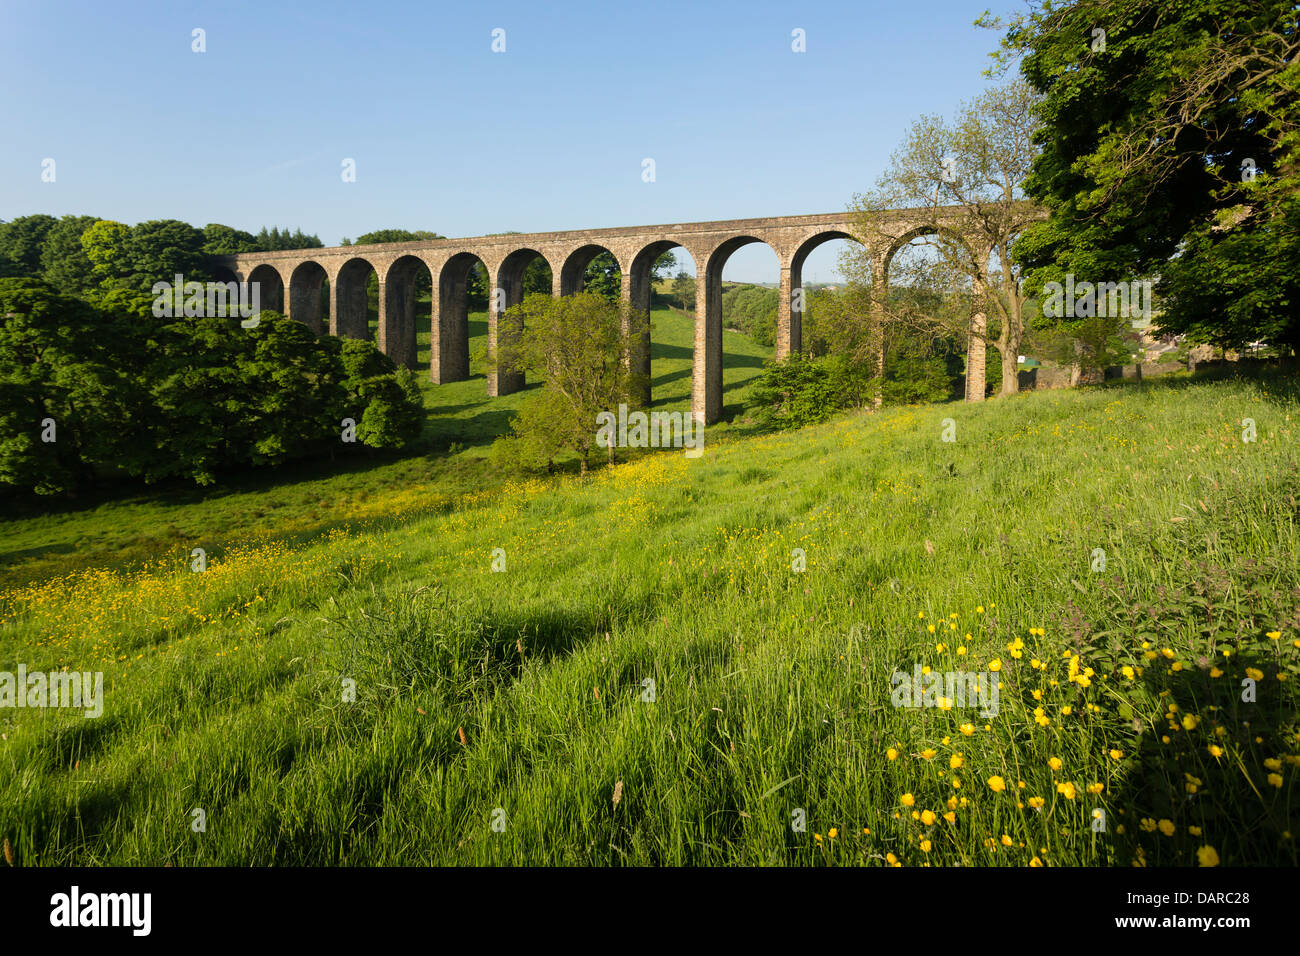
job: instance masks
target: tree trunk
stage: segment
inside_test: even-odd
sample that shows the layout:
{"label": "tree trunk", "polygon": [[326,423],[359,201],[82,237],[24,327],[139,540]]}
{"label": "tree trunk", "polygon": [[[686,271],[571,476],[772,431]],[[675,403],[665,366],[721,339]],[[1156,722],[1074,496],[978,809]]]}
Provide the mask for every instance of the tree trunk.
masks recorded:
{"label": "tree trunk", "polygon": [[1000,347],[1002,362],[1002,382],[1000,395],[1004,397],[1019,393],[1019,382],[1018,375],[1019,371],[1018,356],[1019,341],[1007,343],[1006,347]]}
{"label": "tree trunk", "polygon": [[986,363],[987,343],[983,335],[987,328],[984,314],[978,314],[974,319],[968,349],[966,368],[965,402],[978,402],[985,400],[986,384]]}

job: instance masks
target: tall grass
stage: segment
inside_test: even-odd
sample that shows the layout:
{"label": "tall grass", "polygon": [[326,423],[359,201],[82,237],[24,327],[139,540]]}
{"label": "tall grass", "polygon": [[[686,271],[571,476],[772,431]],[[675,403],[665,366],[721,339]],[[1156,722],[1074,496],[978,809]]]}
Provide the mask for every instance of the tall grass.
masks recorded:
{"label": "tall grass", "polygon": [[[22,864],[372,864],[376,863],[1050,865],[1296,863],[1293,810],[1298,762],[1295,683],[1300,679],[1300,564],[1297,560],[1297,388],[1285,378],[1205,382],[1188,380],[1035,395],[991,403],[886,410],[784,435],[710,437],[702,459],[664,452],[593,474],[450,491],[436,510],[406,509],[407,488],[374,487],[370,503],[386,520],[290,542],[229,542],[202,574],[189,571],[184,546],[157,565],[14,582],[0,594],[0,668],[104,670],[106,713],[93,721],[62,711],[0,710],[0,836],[9,837]],[[891,675],[914,667],[995,672],[1001,680],[999,712],[892,706]],[[1242,442],[1242,418],[1257,422],[1258,441]],[[942,442],[943,419],[955,419],[957,441]],[[195,832],[193,810],[206,811],[206,831]]]}

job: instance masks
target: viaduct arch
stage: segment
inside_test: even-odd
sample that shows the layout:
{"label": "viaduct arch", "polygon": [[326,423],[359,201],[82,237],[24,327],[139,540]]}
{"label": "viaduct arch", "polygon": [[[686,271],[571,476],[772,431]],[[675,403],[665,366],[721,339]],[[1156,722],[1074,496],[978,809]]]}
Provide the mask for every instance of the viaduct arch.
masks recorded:
{"label": "viaduct arch", "polygon": [[[511,333],[503,312],[523,299],[523,271],[538,256],[551,267],[553,295],[568,295],[580,290],[585,267],[602,251],[612,254],[621,272],[621,297],[635,309],[647,314],[651,300],[650,268],[661,253],[681,245],[693,258],[697,271],[692,412],[710,424],[722,414],[722,270],[731,253],[749,243],[764,242],[775,251],[781,267],[776,353],[779,358],[801,350],[802,313],[795,292],[802,288],[802,269],[810,253],[824,242],[845,238],[863,243],[872,258],[872,278],[887,282],[889,264],[896,252],[914,236],[949,228],[958,221],[959,207],[896,210],[888,215],[888,228],[868,241],[855,234],[851,212],[627,227],[253,253],[214,257],[215,267],[230,271],[240,281],[261,282],[261,302],[323,334],[368,339],[366,284],[373,270],[379,285],[377,345],[400,366],[416,369],[416,275],[426,274],[433,284],[429,376],[437,384],[469,378],[468,328],[466,295],[471,269],[481,263],[498,293],[489,297],[488,336],[490,349]],[[644,321],[627,360],[650,382],[650,335]],[[520,373],[493,372],[488,375],[488,395],[499,396],[519,390],[524,384]],[[322,284],[329,281],[329,323],[325,330],[320,313]],[[972,350],[971,367],[979,366],[982,385],[983,350]],[[973,328],[984,328],[985,316],[972,315]],[[638,397],[649,405],[649,393]]]}

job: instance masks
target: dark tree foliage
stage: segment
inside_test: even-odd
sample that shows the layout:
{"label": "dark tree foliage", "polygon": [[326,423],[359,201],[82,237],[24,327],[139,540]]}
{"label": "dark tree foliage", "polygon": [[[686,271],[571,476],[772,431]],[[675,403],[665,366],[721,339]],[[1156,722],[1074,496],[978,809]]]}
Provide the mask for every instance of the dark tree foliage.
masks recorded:
{"label": "dark tree foliage", "polygon": [[352,243],[357,245],[410,242],[422,240],[437,240],[445,237],[435,232],[424,230],[410,230],[389,228],[373,231],[357,237]]}
{"label": "dark tree foliage", "polygon": [[65,294],[83,296],[95,289],[97,282],[93,265],[87,255],[81,241],[82,234],[99,219],[94,216],[75,216],[69,215],[61,218],[46,234],[40,253],[40,275],[49,285]]}
{"label": "dark tree foliage", "polygon": [[21,217],[0,225],[0,257],[10,276],[39,276],[41,268],[41,253],[47,234],[59,221],[54,217],[43,213]]}
{"label": "dark tree foliage", "polygon": [[759,345],[770,347],[775,343],[777,314],[779,305],[779,294],[777,290],[756,285],[744,284],[725,288],[722,297],[722,315],[724,326],[737,328],[747,334]]}
{"label": "dark tree foliage", "polygon": [[220,223],[211,223],[203,228],[204,237],[203,252],[207,255],[232,255],[248,252],[263,251],[258,247],[256,238],[250,233]]}
{"label": "dark tree foliage", "polygon": [[1015,246],[1015,257],[1027,266],[1026,289],[1032,293],[1068,274],[1093,283],[1153,277],[1163,301],[1159,327],[1228,348],[1263,339],[1293,349],[1300,345],[1300,190],[1300,36],[1297,7],[1289,0],[1048,0],[1006,25],[983,17],[981,23],[1006,29],[1002,62],[1021,56],[1021,72],[1044,97],[1037,143],[1042,147],[1025,190],[1049,208],[1051,219],[1027,229]]}
{"label": "dark tree foliage", "polygon": [[291,232],[286,228],[282,230],[277,226],[269,230],[264,226],[254,239],[254,248],[246,251],[275,251],[279,250],[323,247],[323,243],[318,236],[303,233],[300,229],[296,229]]}
{"label": "dark tree foliage", "polygon": [[[87,487],[100,478],[130,477],[152,482],[175,477],[209,485],[230,472],[363,448],[402,448],[419,436],[424,413],[413,375],[400,373],[370,342],[315,337],[307,328],[271,311],[261,312],[257,327],[243,329],[237,316],[159,320],[152,317],[150,296],[127,289],[110,290],[94,304],[59,294],[39,280],[0,278],[0,489],[49,495]],[[356,444],[343,442],[345,418],[355,422]],[[53,421],[53,441],[44,440]]]}
{"label": "dark tree foliage", "polygon": [[[885,405],[920,404],[960,398],[964,369],[959,340],[955,337],[937,337],[929,332],[896,324],[886,331],[883,376],[876,380],[871,350],[863,348],[870,302],[868,290],[852,284],[842,291],[819,290],[808,298],[804,316],[803,353],[768,363],[750,395],[749,409],[756,421],[765,427],[794,428],[826,420],[841,410],[870,406],[878,389]],[[760,287],[741,287],[764,292]]]}

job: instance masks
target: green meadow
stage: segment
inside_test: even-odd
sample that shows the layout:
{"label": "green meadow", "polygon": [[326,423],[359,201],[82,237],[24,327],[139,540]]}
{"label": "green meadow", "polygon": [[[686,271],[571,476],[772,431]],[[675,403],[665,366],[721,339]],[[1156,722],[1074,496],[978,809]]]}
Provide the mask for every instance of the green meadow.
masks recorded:
{"label": "green meadow", "polygon": [[[477,352],[471,381],[424,389],[430,413],[423,456],[306,467],[237,485],[62,505],[50,515],[9,515],[0,570],[0,669],[103,671],[103,716],[89,720],[68,709],[0,709],[0,829],[19,865],[552,864],[585,865],[1236,865],[1296,863],[1300,575],[1297,542],[1300,394],[1293,376],[1190,378],[855,414],[794,433],[756,434],[741,421],[710,429],[703,457],[656,451],[580,476],[521,479],[494,473],[484,455],[522,396],[489,401]],[[689,407],[690,320],[655,313],[655,407]],[[980,672],[999,682],[996,713],[939,695],[898,707],[896,673]],[[739,335],[725,336],[727,414],[737,413],[765,354]],[[190,570],[193,547],[206,549],[206,571]]]}
{"label": "green meadow", "polygon": [[[5,546],[0,552],[0,585],[49,578],[75,569],[110,568],[126,570],[149,563],[183,545],[218,553],[233,543],[272,539],[299,545],[315,540],[325,533],[388,515],[394,491],[425,488],[430,509],[441,495],[479,491],[504,481],[484,460],[492,440],[509,431],[509,421],[537,383],[531,379],[523,392],[493,399],[486,394],[486,312],[469,315],[471,378],[462,382],[434,386],[428,382],[428,328],[418,334],[418,358],[427,414],[419,455],[398,457],[363,453],[348,460],[288,465],[269,475],[264,472],[241,476],[215,487],[172,486],[126,495],[116,494],[51,506],[43,501],[39,510],[12,507],[2,512]],[[652,399],[655,410],[690,410],[694,319],[667,308],[652,312]],[[739,413],[750,385],[771,353],[740,334],[724,331],[724,401],[727,415]]]}

